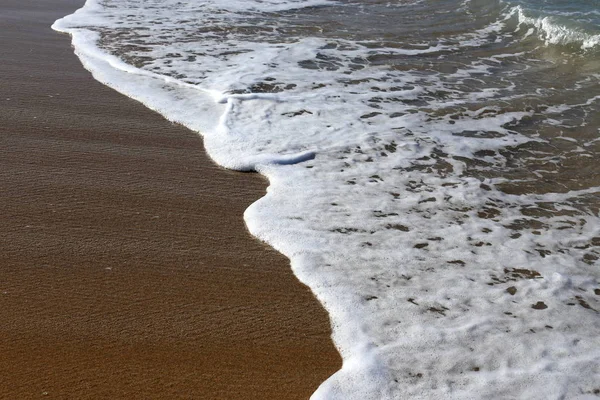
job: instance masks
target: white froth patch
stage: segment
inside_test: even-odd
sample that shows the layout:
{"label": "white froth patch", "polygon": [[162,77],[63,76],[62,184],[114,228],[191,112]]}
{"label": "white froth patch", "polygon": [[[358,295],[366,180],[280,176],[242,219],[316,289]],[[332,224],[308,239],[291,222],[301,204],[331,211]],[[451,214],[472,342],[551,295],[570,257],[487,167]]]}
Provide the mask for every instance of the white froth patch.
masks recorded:
{"label": "white froth patch", "polygon": [[[524,92],[511,79],[532,67],[523,63],[533,52],[502,48],[518,42],[506,29],[510,13],[467,34],[442,38],[432,43],[404,43],[394,46],[313,35],[279,35],[289,21],[267,18],[265,13],[280,13],[338,5],[322,0],[212,1],[183,2],[172,0],[103,2],[88,0],[84,8],[54,23],[54,29],[72,34],[76,53],[96,79],[203,135],[208,153],[220,165],[237,170],[256,170],[270,179],[269,193],[246,210],[244,217],[251,232],[290,258],[294,273],[311,288],[332,317],[333,338],[343,358],[344,366],[315,392],[313,399],[347,399],[584,398],[599,389],[600,359],[600,272],[595,268],[600,242],[600,223],[588,200],[600,192],[596,187],[554,193],[502,192],[496,188],[508,184],[518,188],[519,179],[498,174],[514,163],[558,158],[534,149],[518,160],[509,159],[508,150],[548,142],[540,135],[522,133],[534,125],[561,130],[568,113],[589,115],[599,96],[584,102],[536,106],[543,94]],[[577,141],[561,140],[586,154]],[[466,57],[466,51],[481,51],[481,57]],[[414,56],[428,62],[409,64]]]}

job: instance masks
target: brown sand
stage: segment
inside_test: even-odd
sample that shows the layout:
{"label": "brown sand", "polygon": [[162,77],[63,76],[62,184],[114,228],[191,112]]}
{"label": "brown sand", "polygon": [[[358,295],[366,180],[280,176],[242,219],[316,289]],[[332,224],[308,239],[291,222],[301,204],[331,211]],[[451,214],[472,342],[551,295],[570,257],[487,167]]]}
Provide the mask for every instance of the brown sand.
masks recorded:
{"label": "brown sand", "polygon": [[198,135],[168,122],[139,104],[95,82],[72,53],[67,36],[52,32],[49,27],[56,18],[73,12],[84,0],[2,0],[0,7],[0,206],[0,398],[5,399],[103,399],[107,398],[142,399],[306,399],[322,381],[340,367],[340,360],[330,341],[328,317],[310,293],[291,273],[287,259],[253,239],[246,231],[242,218],[243,210],[264,193],[266,183],[259,175],[237,173],[217,168],[205,155]]}

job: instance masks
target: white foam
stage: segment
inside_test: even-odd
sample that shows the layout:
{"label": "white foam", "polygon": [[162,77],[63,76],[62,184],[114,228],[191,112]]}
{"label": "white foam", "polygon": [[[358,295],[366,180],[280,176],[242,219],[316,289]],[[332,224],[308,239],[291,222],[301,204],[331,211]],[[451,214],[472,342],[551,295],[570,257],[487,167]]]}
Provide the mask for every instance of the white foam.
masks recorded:
{"label": "white foam", "polygon": [[[359,399],[574,398],[594,391],[600,369],[598,298],[593,291],[600,287],[600,273],[590,265],[600,233],[598,215],[581,204],[599,192],[597,188],[541,194],[505,194],[494,187],[518,182],[514,177],[496,176],[510,161],[502,154],[506,148],[545,141],[538,136],[521,133],[515,127],[541,114],[512,103],[533,97],[512,81],[513,71],[504,72],[497,67],[529,52],[500,50],[470,59],[466,54],[451,72],[441,73],[432,68],[402,67],[412,57],[428,57],[429,62],[514,40],[506,30],[506,15],[473,31],[428,43],[404,43],[393,48],[372,42],[312,35],[278,35],[277,29],[287,29],[284,11],[339,4],[322,1],[192,1],[101,2],[89,0],[83,9],[54,23],[54,29],[72,34],[76,53],[95,78],[174,120],[202,133],[209,155],[224,167],[262,172],[270,181],[267,195],[246,210],[244,217],[251,232],[290,258],[294,273],[309,286],[330,314],[335,342],[343,358],[344,366],[315,392],[313,399]],[[546,106],[548,115],[594,105],[597,96],[582,104]],[[282,12],[281,20],[272,20],[260,12]],[[540,123],[555,127],[556,118]]]}

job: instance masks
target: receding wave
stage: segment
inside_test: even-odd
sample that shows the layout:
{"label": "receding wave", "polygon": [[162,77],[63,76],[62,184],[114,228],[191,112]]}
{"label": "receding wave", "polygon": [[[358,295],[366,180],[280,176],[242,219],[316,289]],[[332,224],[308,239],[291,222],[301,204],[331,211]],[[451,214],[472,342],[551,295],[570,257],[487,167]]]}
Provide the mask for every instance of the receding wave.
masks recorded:
{"label": "receding wave", "polygon": [[245,220],[251,232],[289,257],[295,274],[312,289],[331,316],[334,340],[344,359],[343,368],[319,387],[314,399],[370,399],[575,398],[596,393],[600,362],[600,183],[596,167],[600,161],[600,69],[594,57],[569,57],[570,46],[587,53],[592,43],[541,22],[523,6],[487,0],[423,1],[347,0],[343,1],[259,0],[89,0],[82,10],[55,23],[54,28],[72,35],[76,53],[97,79],[202,134],[208,152],[218,163],[229,168],[259,171],[271,181],[268,194],[245,211]]}

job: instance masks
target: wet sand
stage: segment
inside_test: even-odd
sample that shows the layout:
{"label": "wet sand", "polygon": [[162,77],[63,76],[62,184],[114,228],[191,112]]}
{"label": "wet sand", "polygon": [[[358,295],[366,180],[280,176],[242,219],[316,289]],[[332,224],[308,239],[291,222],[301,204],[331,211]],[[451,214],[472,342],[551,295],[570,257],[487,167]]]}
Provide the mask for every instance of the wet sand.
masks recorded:
{"label": "wet sand", "polygon": [[0,6],[0,105],[0,208],[3,213],[0,245],[0,398],[113,399],[306,399],[318,385],[342,365],[331,342],[328,317],[309,291],[292,274],[286,258],[249,236],[242,219],[243,209],[264,194],[267,182],[258,175],[232,172],[216,167],[204,153],[200,136],[166,120],[135,102],[94,81],[72,53],[69,37],[50,31],[51,22],[81,6],[84,0],[55,0],[31,1],[4,0]]}

